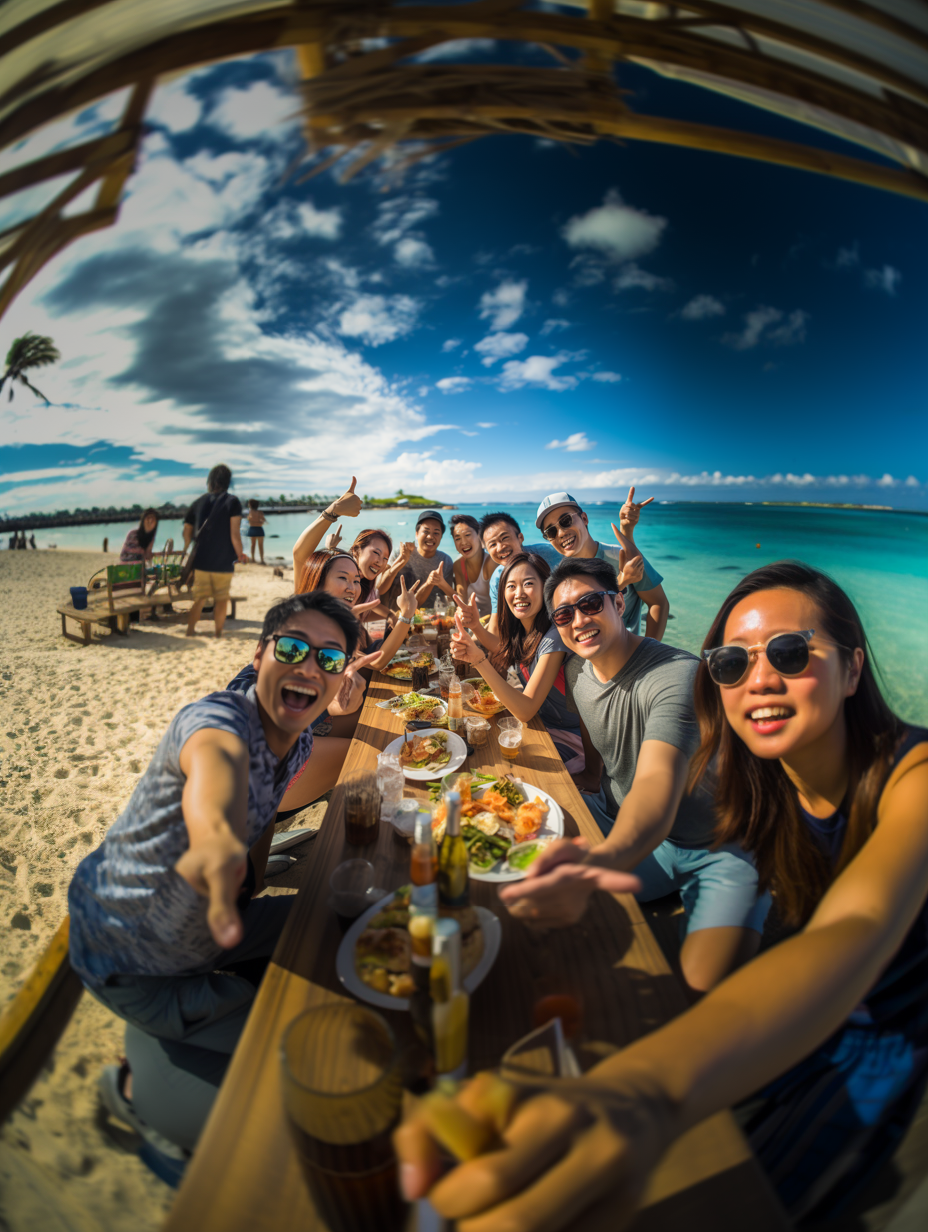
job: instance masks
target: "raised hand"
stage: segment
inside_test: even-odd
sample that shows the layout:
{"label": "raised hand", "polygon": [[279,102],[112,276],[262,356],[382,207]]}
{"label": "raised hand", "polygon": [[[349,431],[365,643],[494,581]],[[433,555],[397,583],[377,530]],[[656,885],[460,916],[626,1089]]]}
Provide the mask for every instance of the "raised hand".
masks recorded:
{"label": "raised hand", "polygon": [[325,546],[328,550],[336,550],[341,539],[341,526],[337,525],[333,531],[326,537]]}
{"label": "raised hand", "polygon": [[446,580],[441,566],[438,566],[430,572],[426,579],[424,584],[426,589],[436,587],[441,590],[446,594],[453,593]]}
{"label": "raised hand", "polygon": [[354,713],[362,701],[367,682],[360,674],[361,669],[371,665],[379,656],[379,650],[362,657],[354,659],[349,665],[344,674],[338,694],[329,707],[330,712],[345,715]]}
{"label": "raised hand", "polygon": [[598,888],[613,893],[627,892],[633,893],[641,888],[640,880],[629,873],[614,870],[588,846],[585,840],[568,840],[564,839],[551,844],[533,864],[524,880],[501,889],[500,896],[510,913],[533,924],[546,927],[557,927],[576,923],[585,912],[590,895]]}
{"label": "raised hand", "polygon": [[480,625],[480,620],[476,596],[469,601],[465,601],[457,592],[452,592],[452,598],[457,608],[456,618],[459,615],[463,624],[467,629],[476,630]]}
{"label": "raised hand", "polygon": [[199,894],[209,899],[207,921],[212,935],[217,944],[225,948],[232,948],[242,940],[243,927],[236,905],[236,900],[247,871],[247,849],[231,830],[221,828],[207,841],[201,841],[188,848],[175,865],[175,871]]}
{"label": "raised hand", "polygon": [[415,543],[410,541],[405,541],[400,545],[399,560],[404,566],[409,560],[415,550]]}
{"label": "raised hand", "polygon": [[638,522],[642,508],[653,501],[653,497],[638,503],[634,502],[635,488],[633,484],[629,490],[627,498],[620,511],[620,527],[623,534],[631,537]]}
{"label": "raised hand", "polygon": [[642,580],[644,573],[644,559],[640,553],[635,555],[628,562],[626,549],[624,547],[620,550],[619,559],[619,568],[617,572],[617,583],[620,590]]}
{"label": "raised hand", "polygon": [[327,511],[337,517],[356,517],[360,513],[362,505],[361,498],[357,496],[355,491],[357,480],[353,475],[349,489],[331,505]]}
{"label": "raised hand", "polygon": [[485,652],[475,643],[466,630],[460,611],[457,611],[454,618],[456,628],[452,634],[452,654],[454,658],[470,664],[475,664],[484,657]]}
{"label": "raised hand", "polygon": [[415,614],[417,607],[417,595],[423,584],[421,581],[414,584],[411,588],[407,588],[405,576],[400,577],[400,591],[396,601],[400,616],[411,621]]}

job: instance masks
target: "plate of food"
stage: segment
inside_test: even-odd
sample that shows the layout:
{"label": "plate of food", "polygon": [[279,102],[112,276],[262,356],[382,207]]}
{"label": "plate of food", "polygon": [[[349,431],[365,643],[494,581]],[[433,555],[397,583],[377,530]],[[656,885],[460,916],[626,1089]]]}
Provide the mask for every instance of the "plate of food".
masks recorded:
{"label": "plate of food", "polygon": [[[469,873],[472,879],[497,883],[517,881],[525,877],[528,867],[547,845],[564,834],[564,815],[559,805],[550,795],[526,782],[504,775],[494,783],[472,786],[469,774],[462,773],[456,786],[462,797],[462,834],[470,855]],[[437,842],[443,836],[445,817],[443,808],[440,804],[434,815],[433,830]]]}
{"label": "plate of food", "polygon": [[384,752],[397,754],[406,777],[413,780],[427,781],[453,771],[463,765],[467,755],[467,747],[463,739],[455,733],[432,727],[414,732],[410,732],[387,745]]}
{"label": "plate of food", "polygon": [[437,669],[434,657],[428,650],[411,653],[400,650],[383,670],[385,675],[398,680],[412,680],[412,666],[424,666],[428,668],[429,674],[433,674]]}
{"label": "plate of food", "polygon": [[506,710],[505,704],[500,701],[493,691],[490,685],[480,677],[466,679],[462,683],[462,700],[466,709],[485,718],[493,717]]}
{"label": "plate of food", "polygon": [[[336,956],[336,972],[346,990],[356,997],[380,1008],[399,1010],[409,1010],[409,997],[414,990],[410,940],[408,932],[410,885],[389,894],[362,914],[344,935]],[[462,936],[462,975],[464,988],[472,994],[491,969],[500,949],[501,927],[498,918],[488,909],[481,907],[440,908],[439,915],[458,919]]]}
{"label": "plate of food", "polygon": [[387,709],[396,714],[405,722],[413,720],[428,721],[436,726],[447,727],[447,707],[437,698],[414,692],[406,694],[397,695],[375,703],[378,708]]}

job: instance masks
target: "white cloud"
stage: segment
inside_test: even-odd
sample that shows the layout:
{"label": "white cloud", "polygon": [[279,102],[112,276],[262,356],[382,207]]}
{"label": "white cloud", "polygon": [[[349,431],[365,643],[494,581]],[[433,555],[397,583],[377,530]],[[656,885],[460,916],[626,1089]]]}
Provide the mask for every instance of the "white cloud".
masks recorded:
{"label": "white cloud", "polygon": [[407,295],[384,296],[365,294],[357,297],[354,302],[342,311],[339,317],[337,329],[340,334],[351,337],[359,337],[370,345],[377,346],[390,342],[409,333],[415,328],[421,304]]}
{"label": "white cloud", "polygon": [[490,319],[492,331],[505,331],[518,320],[524,311],[528,282],[524,280],[518,282],[508,279],[500,283],[493,291],[485,292],[480,299],[479,308],[480,319]]}
{"label": "white cloud", "polygon": [[880,269],[867,269],[864,274],[864,283],[866,287],[882,291],[890,296],[894,296],[902,279],[901,272],[890,265],[885,265]]}
{"label": "white cloud", "polygon": [[470,378],[459,376],[453,377],[443,378],[436,382],[436,387],[444,394],[455,394],[464,392],[471,386],[472,382]]}
{"label": "white cloud", "polygon": [[405,237],[394,246],[394,258],[397,263],[406,268],[416,269],[426,268],[434,264],[434,254],[429,244],[419,238]]}
{"label": "white cloud", "polygon": [[294,94],[285,92],[263,81],[256,81],[244,88],[232,87],[224,91],[208,116],[208,122],[236,140],[247,140],[262,138],[275,142],[288,141],[299,121],[300,101]]}
{"label": "white cloud", "polygon": [[860,262],[859,245],[859,241],[855,241],[853,245],[848,248],[839,248],[835,262],[836,267],[840,269],[844,269],[857,267]]}
{"label": "white cloud", "polygon": [[469,38],[452,40],[435,45],[418,54],[414,59],[420,63],[425,63],[444,60],[466,60],[472,57],[493,54],[497,48],[495,40],[483,38]]}
{"label": "white cloud", "polygon": [[317,209],[311,201],[301,203],[298,207],[298,214],[304,234],[318,238],[331,239],[339,239],[343,222],[341,210],[336,207],[328,209]]}
{"label": "white cloud", "polygon": [[474,345],[474,350],[483,356],[482,361],[483,365],[490,366],[498,360],[503,359],[516,354],[523,350],[528,343],[529,339],[525,333],[513,333],[499,332],[487,336]]}
{"label": "white cloud", "polygon": [[569,247],[576,249],[592,249],[615,261],[629,261],[653,251],[660,242],[667,220],[625,204],[617,190],[611,189],[606,195],[603,205],[570,219],[560,231]]}
{"label": "white cloud", "polygon": [[544,322],[539,333],[543,336],[547,336],[552,333],[564,330],[571,328],[571,322],[563,319],[549,319]]}
{"label": "white cloud", "polygon": [[555,376],[553,370],[574,357],[567,353],[561,353],[556,356],[531,356],[523,361],[511,360],[504,364],[499,380],[499,388],[504,391],[519,389],[527,385],[536,385],[552,391],[562,391],[576,387],[578,382],[576,376]]}
{"label": "white cloud", "polygon": [[620,374],[610,371],[602,371],[591,374],[594,381],[605,383],[614,383],[619,382],[623,379]]}
{"label": "white cloud", "polygon": [[636,263],[632,262],[623,267],[613,281],[613,290],[620,291],[638,288],[649,291],[673,291],[674,283],[672,279],[658,276],[641,268]]}
{"label": "white cloud", "polygon": [[340,237],[344,216],[339,208],[317,209],[311,201],[298,203],[288,199],[280,200],[265,216],[261,223],[259,231],[261,235],[275,239],[288,240],[303,236],[333,240]]}
{"label": "white cloud", "polygon": [[773,307],[762,305],[744,316],[744,327],[740,333],[732,333],[724,335],[722,341],[734,349],[741,351],[751,349],[761,342],[767,342],[777,345],[793,345],[804,342],[806,338],[806,327],[810,318],[808,312],[800,309],[793,310],[785,319],[782,311]]}
{"label": "white cloud", "polygon": [[546,445],[546,449],[557,449],[569,452],[581,452],[593,449],[597,443],[587,438],[584,432],[570,434],[564,441],[553,440]]}
{"label": "white cloud", "polygon": [[184,131],[195,126],[200,120],[202,109],[201,101],[188,92],[189,76],[185,75],[182,79],[158,85],[145,112],[145,123],[159,125],[174,133]]}
{"label": "white cloud", "polygon": [[882,477],[876,480],[876,484],[878,487],[889,488],[899,486],[902,481],[895,479],[890,473],[884,473]]}
{"label": "white cloud", "polygon": [[916,488],[921,486],[918,480],[914,475],[909,475],[905,481],[905,487]]}
{"label": "white cloud", "polygon": [[422,196],[399,195],[390,197],[378,205],[377,218],[371,228],[374,239],[384,247],[396,244],[426,220],[437,215],[439,211],[439,204],[437,200]]}
{"label": "white cloud", "polygon": [[478,422],[476,426],[482,429],[490,429],[498,425],[493,422]]}
{"label": "white cloud", "polygon": [[452,351],[462,344],[462,339],[452,338],[445,341],[442,346],[442,352],[445,353]]}
{"label": "white cloud", "polygon": [[680,316],[686,320],[701,320],[724,315],[726,310],[723,304],[716,298],[708,294],[699,294],[690,300],[681,311]]}

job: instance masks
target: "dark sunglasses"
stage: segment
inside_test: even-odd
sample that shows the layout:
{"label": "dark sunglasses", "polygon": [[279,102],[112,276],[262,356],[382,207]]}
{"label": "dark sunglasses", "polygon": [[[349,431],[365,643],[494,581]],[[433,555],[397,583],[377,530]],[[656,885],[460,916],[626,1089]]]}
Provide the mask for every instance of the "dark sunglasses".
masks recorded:
{"label": "dark sunglasses", "polygon": [[303,662],[315,651],[316,661],[320,669],[327,674],[341,674],[346,668],[348,660],[347,652],[339,649],[326,647],[315,647],[302,638],[289,635],[274,634],[267,640],[275,642],[274,657],[279,662],[290,665],[295,665]]}
{"label": "dark sunglasses", "polygon": [[574,519],[574,515],[569,513],[565,513],[558,518],[556,524],[550,525],[543,530],[543,535],[548,541],[553,541],[557,536],[559,528],[566,530],[572,525]]}
{"label": "dark sunglasses", "polygon": [[748,647],[729,645],[703,651],[710,676],[715,683],[727,688],[739,684],[747,675],[753,658],[761,652],[765,654],[769,664],[780,675],[788,677],[801,675],[808,667],[810,655],[809,642],[814,635],[814,629],[776,635],[765,644]]}
{"label": "dark sunglasses", "polygon": [[579,610],[583,615],[592,616],[602,612],[605,604],[605,598],[616,594],[617,592],[604,590],[586,594],[574,604],[564,604],[555,609],[552,614],[552,620],[555,625],[561,627],[568,625],[572,622],[575,610]]}

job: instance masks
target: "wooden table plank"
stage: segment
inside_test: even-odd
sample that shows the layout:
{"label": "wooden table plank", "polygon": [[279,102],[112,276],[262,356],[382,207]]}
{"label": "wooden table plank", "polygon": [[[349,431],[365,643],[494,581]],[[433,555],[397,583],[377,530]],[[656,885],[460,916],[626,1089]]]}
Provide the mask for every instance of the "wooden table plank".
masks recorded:
{"label": "wooden table plank", "polygon": [[[284,1120],[279,1071],[279,1042],[286,1024],[303,1009],[332,1000],[347,999],[335,973],[335,958],[343,929],[328,903],[328,875],[341,860],[362,854],[375,865],[376,884],[389,890],[408,881],[409,847],[397,843],[389,826],[382,825],[376,843],[364,849],[347,847],[344,832],[343,788],[335,790],[289,919],[169,1219],[166,1232],[248,1229],[252,1232],[322,1229],[300,1177]],[[586,1067],[684,1010],[686,1000],[632,896],[595,895],[580,925],[541,934],[510,916],[498,899],[495,885],[471,881],[472,902],[495,910],[504,935],[499,958],[471,1001],[470,1070],[497,1065],[504,1050],[532,1027],[531,1013],[542,979],[582,993],[586,1045],[579,1058]],[[651,1179],[646,1199],[650,1207],[635,1224],[652,1232],[677,1232],[680,1214],[732,1232],[785,1232],[787,1223],[733,1119],[726,1113],[710,1119],[678,1142]],[[601,835],[542,724],[535,719],[526,729],[518,762],[501,759],[493,723],[488,743],[467,760],[467,768],[506,770],[549,792],[564,809],[566,833],[600,841]],[[371,683],[340,780],[376,765],[376,754],[403,731],[400,718],[373,704],[404,689],[379,674]],[[403,1048],[412,1038],[408,1015],[386,1011]],[[405,795],[425,798],[426,786],[407,782]]]}

